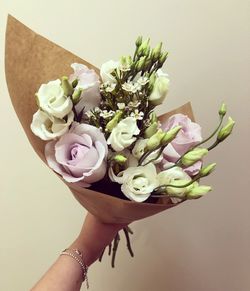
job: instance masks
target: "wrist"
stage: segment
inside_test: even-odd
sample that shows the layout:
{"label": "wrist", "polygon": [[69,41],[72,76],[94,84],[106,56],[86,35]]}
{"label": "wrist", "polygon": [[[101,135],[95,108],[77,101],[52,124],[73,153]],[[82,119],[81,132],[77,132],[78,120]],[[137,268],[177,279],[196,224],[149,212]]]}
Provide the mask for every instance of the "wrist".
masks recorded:
{"label": "wrist", "polygon": [[77,249],[81,251],[83,258],[84,263],[88,266],[89,266],[96,260],[97,260],[101,251],[99,253],[98,251],[93,249],[92,247],[87,245],[85,241],[80,237],[79,237],[68,247],[71,249]]}

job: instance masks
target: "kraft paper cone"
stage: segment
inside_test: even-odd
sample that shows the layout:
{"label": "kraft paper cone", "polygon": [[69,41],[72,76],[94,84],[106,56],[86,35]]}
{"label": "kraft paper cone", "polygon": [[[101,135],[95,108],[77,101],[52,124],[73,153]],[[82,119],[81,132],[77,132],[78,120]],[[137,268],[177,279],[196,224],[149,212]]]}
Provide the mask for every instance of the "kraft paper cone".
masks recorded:
{"label": "kraft paper cone", "polygon": [[[34,32],[13,17],[9,15],[8,19],[6,35],[5,62],[6,79],[13,106],[27,136],[34,149],[41,159],[46,163],[44,152],[45,142],[40,139],[33,134],[30,128],[33,114],[37,111],[37,107],[34,96],[41,84],[58,78],[63,75],[68,75],[72,72],[70,65],[75,62],[82,63],[93,69],[99,74],[98,69],[84,60]],[[173,206],[168,199],[159,199],[154,203],[138,203],[111,196],[94,190],[90,188],[81,188],[72,183],[68,183],[63,180],[80,204],[84,207],[91,213],[99,218],[104,222],[111,223],[129,223],[136,220],[142,219],[160,212]],[[193,115],[190,102],[181,107],[160,117],[160,120],[163,121],[173,114],[179,112],[187,115],[193,119]],[[115,189],[116,185],[112,184],[110,189]],[[102,185],[103,189],[111,185]]]}

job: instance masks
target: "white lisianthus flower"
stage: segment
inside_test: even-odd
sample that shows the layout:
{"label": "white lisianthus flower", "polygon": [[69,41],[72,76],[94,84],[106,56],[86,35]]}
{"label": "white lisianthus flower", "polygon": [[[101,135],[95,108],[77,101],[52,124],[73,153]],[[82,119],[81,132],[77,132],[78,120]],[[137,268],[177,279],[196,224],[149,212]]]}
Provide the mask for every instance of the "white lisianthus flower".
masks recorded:
{"label": "white lisianthus flower", "polygon": [[115,77],[110,74],[114,71],[114,70],[118,68],[119,64],[119,62],[111,60],[103,64],[102,65],[100,70],[100,74],[103,82],[108,82],[112,84],[112,83],[116,83],[116,81]]}
{"label": "white lisianthus flower", "polygon": [[[145,147],[146,149],[147,141],[150,139],[141,139],[141,138],[137,140],[132,151],[133,156],[137,159],[139,160],[145,152]],[[160,149],[157,150],[152,152],[143,162],[143,164],[145,164],[152,160],[153,163],[156,164],[161,162],[163,158],[163,156],[162,154],[158,157]],[[154,159],[156,160],[153,160]]]}
{"label": "white lisianthus flower", "polygon": [[113,128],[111,133],[107,141],[107,144],[111,146],[114,150],[118,152],[123,150],[132,144],[136,139],[137,138],[133,135],[137,135],[141,132],[140,131],[137,125],[136,119],[132,117],[128,117],[124,119],[123,119]]}
{"label": "white lisianthus flower", "polygon": [[156,106],[162,104],[168,92],[169,88],[169,82],[170,82],[167,74],[164,73],[160,70],[158,70],[156,75],[157,77],[154,84],[153,89],[149,97],[149,101],[154,105]]}
{"label": "white lisianthus flower", "polygon": [[31,125],[31,129],[34,134],[39,137],[43,140],[50,140],[54,139],[63,135],[68,131],[69,127],[73,121],[74,119],[74,115],[72,111],[70,111],[70,112],[66,118],[67,120],[66,122],[64,119],[60,119],[50,115],[42,110],[38,110],[33,116],[33,119]]}
{"label": "white lisianthus flower", "polygon": [[[182,170],[182,168],[178,167],[174,167],[170,169],[168,169],[163,171],[158,174],[159,186],[166,185],[174,185],[179,186],[187,184],[191,179],[189,175]],[[176,203],[182,200],[180,199],[193,187],[192,183],[190,186],[184,187],[183,188],[169,187],[166,188],[168,194],[171,196],[171,195],[180,197],[181,198],[170,197],[173,203]]]}
{"label": "white lisianthus flower", "polygon": [[136,167],[131,167],[127,169],[123,172],[123,183],[121,187],[121,189],[125,196],[131,200],[138,202],[142,202],[146,200],[148,198],[155,188],[159,186],[159,183],[157,177],[157,172],[155,167],[154,164],[150,163],[149,165]]}
{"label": "white lisianthus flower", "polygon": [[57,80],[51,81],[46,84],[42,84],[39,89],[36,95],[37,96],[37,100],[41,109],[45,111],[49,114],[53,116],[58,118],[62,118],[66,116],[72,109],[73,104],[72,103],[71,99],[66,96],[64,96],[64,92],[61,86],[61,82],[58,78]]}

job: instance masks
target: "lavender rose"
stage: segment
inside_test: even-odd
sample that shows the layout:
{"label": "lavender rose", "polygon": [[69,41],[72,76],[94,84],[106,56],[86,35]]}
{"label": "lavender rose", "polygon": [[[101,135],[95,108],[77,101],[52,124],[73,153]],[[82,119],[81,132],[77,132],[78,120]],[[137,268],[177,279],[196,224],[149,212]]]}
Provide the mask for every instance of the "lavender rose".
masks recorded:
{"label": "lavender rose", "polygon": [[45,154],[48,164],[53,170],[59,174],[68,182],[72,183],[77,182],[82,187],[89,187],[93,183],[102,179],[106,172],[106,160],[108,152],[107,144],[104,136],[98,128],[87,124],[83,124],[73,123],[73,124],[69,132],[64,135],[57,141],[52,141],[46,144],[45,149]]}
{"label": "lavender rose", "polygon": [[[202,141],[201,132],[201,128],[199,124],[192,122],[188,116],[181,114],[175,114],[169,118],[166,122],[162,124],[163,131],[167,131],[177,126],[182,126],[182,128],[179,132],[176,137],[171,143],[167,145],[163,152],[163,168],[166,169],[179,159],[180,156],[182,155],[192,147]],[[184,171],[190,175],[194,175],[197,174],[201,167],[201,161],[198,161],[193,165],[184,169]]]}

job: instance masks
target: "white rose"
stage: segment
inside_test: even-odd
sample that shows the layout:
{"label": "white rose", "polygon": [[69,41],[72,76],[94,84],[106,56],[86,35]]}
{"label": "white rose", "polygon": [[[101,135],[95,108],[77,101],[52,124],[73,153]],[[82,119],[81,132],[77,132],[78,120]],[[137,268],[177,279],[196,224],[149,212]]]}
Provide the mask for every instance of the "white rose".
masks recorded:
{"label": "white rose", "polygon": [[51,81],[46,84],[42,84],[38,91],[36,95],[39,103],[39,107],[51,115],[58,118],[62,118],[66,116],[72,109],[72,103],[71,99],[65,96],[64,97],[64,92],[61,86],[61,82],[58,78],[57,80]]}
{"label": "white rose", "polygon": [[100,74],[103,82],[108,82],[112,84],[112,83],[116,83],[116,81],[115,77],[110,74],[119,66],[119,62],[116,62],[112,60],[111,60],[103,64],[102,65],[100,70]]}
{"label": "white rose", "polygon": [[107,144],[112,146],[111,147],[116,151],[121,151],[132,144],[136,139],[137,138],[133,135],[137,135],[141,132],[140,131],[137,125],[136,119],[132,117],[127,117],[119,122],[112,130],[112,131],[107,141]]}
{"label": "white rose", "polygon": [[146,200],[148,198],[155,188],[159,186],[159,183],[157,177],[157,172],[155,167],[154,164],[150,163],[149,165],[136,167],[131,167],[125,170],[123,174],[123,183],[121,187],[121,189],[125,196],[131,200],[138,202],[142,202]]}
{"label": "white rose", "polygon": [[157,73],[157,77],[154,84],[153,89],[149,97],[149,100],[154,106],[162,104],[168,92],[169,88],[169,82],[170,82],[167,74],[164,73],[160,70],[158,70]]}
{"label": "white rose", "polygon": [[34,134],[39,137],[43,140],[49,140],[54,139],[60,136],[61,136],[67,132],[71,123],[72,123],[74,119],[74,115],[72,111],[68,114],[66,122],[64,119],[59,119],[50,115],[43,111],[39,110],[33,115],[33,119],[31,125],[31,129]]}
{"label": "white rose", "polygon": [[[148,139],[138,139],[135,144],[134,149],[133,147],[132,153],[136,159],[137,158],[139,160],[145,152],[145,150],[147,143]],[[160,149],[157,150],[152,152],[143,162],[143,164],[145,164],[152,160],[153,163],[156,164],[161,162],[163,158],[163,156],[162,154],[158,157],[160,150]]]}
{"label": "white rose", "polygon": [[[165,185],[183,185],[187,184],[191,180],[190,176],[183,171],[182,168],[178,167],[173,167],[173,168],[165,170],[159,173],[158,176],[159,184],[160,186]],[[185,188],[168,187],[166,188],[169,195],[183,197],[188,190],[193,187],[191,183],[191,186],[183,187]],[[182,199],[172,197],[171,199],[173,203],[177,203]]]}

